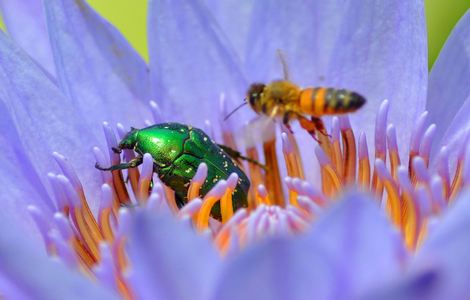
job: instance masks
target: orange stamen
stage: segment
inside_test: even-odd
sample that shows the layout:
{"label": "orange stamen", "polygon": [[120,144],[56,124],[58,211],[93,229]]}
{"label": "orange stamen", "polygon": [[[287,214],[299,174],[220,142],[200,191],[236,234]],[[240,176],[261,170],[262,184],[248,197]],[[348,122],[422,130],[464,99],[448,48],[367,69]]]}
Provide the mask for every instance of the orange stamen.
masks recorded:
{"label": "orange stamen", "polygon": [[264,154],[266,162],[267,171],[269,176],[266,177],[266,185],[270,200],[275,201],[272,203],[280,206],[284,206],[284,195],[280,177],[280,174],[278,166],[278,161],[276,153],[275,140],[271,140],[263,144]]}
{"label": "orange stamen", "polygon": [[351,128],[344,129],[346,130],[341,130],[341,134],[343,143],[343,172],[344,172],[343,176],[346,184],[350,184],[355,181],[356,171],[356,146],[354,134]]}
{"label": "orange stamen", "polygon": [[[256,192],[255,188],[259,185],[264,183],[264,177],[260,167],[258,165],[249,163],[248,165],[251,183],[251,187],[249,191],[248,200],[248,209],[253,210],[257,206],[256,201]],[[246,152],[248,157],[254,160],[259,161],[259,156],[256,147],[249,147]]]}
{"label": "orange stamen", "polygon": [[456,196],[461,189],[462,188],[463,180],[463,175],[464,161],[463,159],[459,159],[457,165],[457,166],[454,177],[452,183],[450,191],[449,201],[452,201]]}
{"label": "orange stamen", "polygon": [[111,242],[114,238],[114,236],[110,220],[111,214],[111,209],[109,208],[104,208],[99,215],[99,221],[100,229],[104,238],[107,242]]}
{"label": "orange stamen", "polygon": [[221,207],[222,223],[226,223],[233,215],[233,211],[232,198],[233,189],[227,188],[226,192],[224,194],[221,199]]}

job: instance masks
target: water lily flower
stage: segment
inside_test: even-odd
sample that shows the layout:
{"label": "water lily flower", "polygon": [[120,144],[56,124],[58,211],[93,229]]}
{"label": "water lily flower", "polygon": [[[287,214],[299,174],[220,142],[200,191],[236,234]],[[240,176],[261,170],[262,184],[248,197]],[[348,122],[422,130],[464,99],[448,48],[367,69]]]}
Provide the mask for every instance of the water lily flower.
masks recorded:
{"label": "water lily flower", "polygon": [[[8,33],[0,33],[0,115],[2,210],[0,232],[0,294],[7,299],[247,299],[465,299],[470,271],[470,241],[466,232],[470,221],[469,193],[464,191],[470,182],[469,120],[467,114],[470,98],[470,12],[466,13],[452,32],[428,78],[426,33],[423,1],[269,1],[149,0],[148,30],[150,63],[146,63],[112,25],[81,0],[0,0],[0,5]],[[207,194],[200,192],[210,167],[203,163],[193,170],[187,188],[188,203],[178,209],[174,191],[164,185],[153,171],[153,156],[145,153],[140,167],[109,172],[96,170],[95,165],[108,166],[135,159],[135,152],[125,149],[121,155],[112,151],[131,126],[138,128],[167,121],[176,121],[202,128],[213,140],[238,149],[248,157],[266,163],[267,171],[254,164],[242,163],[251,183],[247,207],[233,212],[233,194],[239,178],[236,173],[217,181]],[[283,126],[263,133],[250,122],[254,114],[245,107],[224,122],[226,114],[241,103],[250,82],[269,82],[283,75],[277,52],[282,51],[290,79],[302,86],[330,86],[358,91],[367,97],[366,107],[351,115],[324,119],[328,134],[309,133],[294,124],[292,132]],[[213,205],[220,205],[221,220],[210,218]]]}

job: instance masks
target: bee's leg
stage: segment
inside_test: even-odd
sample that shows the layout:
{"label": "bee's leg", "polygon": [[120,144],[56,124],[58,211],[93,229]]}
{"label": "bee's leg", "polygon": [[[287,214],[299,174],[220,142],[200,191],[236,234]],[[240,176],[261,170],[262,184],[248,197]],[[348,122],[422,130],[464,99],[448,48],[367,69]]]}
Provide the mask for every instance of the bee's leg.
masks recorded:
{"label": "bee's leg", "polygon": [[319,132],[325,136],[331,137],[327,132],[323,122],[320,118],[312,116],[311,115],[311,120],[314,125]]}
{"label": "bee's leg", "polygon": [[290,111],[286,111],[283,117],[283,125],[288,129],[290,133],[293,133],[293,131],[290,125],[290,121],[292,116],[296,115],[296,113]]}
{"label": "bee's leg", "polygon": [[103,171],[110,171],[121,170],[125,169],[134,168],[142,164],[143,159],[142,156],[138,156],[126,163],[122,163],[117,165],[111,166],[107,168],[102,167],[97,163],[95,164],[95,168],[96,168]]}
{"label": "bee's leg", "polygon": [[317,137],[316,135],[317,133],[317,129],[314,123],[310,120],[301,115],[299,115],[298,118],[300,124],[302,128],[308,132],[312,137],[313,139],[319,143],[320,143],[320,141]]}
{"label": "bee's leg", "polygon": [[238,151],[229,147],[224,145],[218,144],[219,147],[223,150],[231,157],[236,160],[240,160],[239,159],[247,161],[250,163],[254,164],[266,170],[266,166],[255,160],[248,157],[244,156]]}

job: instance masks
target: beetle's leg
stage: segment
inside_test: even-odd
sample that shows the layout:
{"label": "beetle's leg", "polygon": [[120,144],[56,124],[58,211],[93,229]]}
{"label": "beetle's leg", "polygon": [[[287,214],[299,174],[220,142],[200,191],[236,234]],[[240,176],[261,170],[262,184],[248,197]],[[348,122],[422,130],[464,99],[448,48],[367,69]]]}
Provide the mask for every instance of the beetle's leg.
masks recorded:
{"label": "beetle's leg", "polygon": [[111,148],[114,153],[119,154],[122,152],[122,149],[118,147],[113,147]]}
{"label": "beetle's leg", "polygon": [[266,166],[262,164],[256,160],[250,158],[242,155],[240,152],[225,145],[219,144],[217,145],[224,150],[229,156],[236,160],[239,159],[241,159],[247,161],[260,167],[265,170],[266,170]]}
{"label": "beetle's leg", "polygon": [[123,163],[106,168],[101,167],[98,163],[95,164],[95,168],[96,168],[103,171],[110,171],[121,170],[125,169],[134,168],[142,164],[143,159],[142,156],[138,156],[126,163]]}

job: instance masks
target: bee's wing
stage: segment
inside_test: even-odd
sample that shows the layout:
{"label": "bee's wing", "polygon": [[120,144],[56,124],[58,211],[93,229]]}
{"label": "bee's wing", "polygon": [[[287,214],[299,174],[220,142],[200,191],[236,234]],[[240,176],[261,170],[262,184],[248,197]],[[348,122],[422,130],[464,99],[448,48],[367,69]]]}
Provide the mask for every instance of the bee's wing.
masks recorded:
{"label": "bee's wing", "polygon": [[257,116],[257,117],[248,122],[244,125],[240,131],[235,134],[235,137],[237,144],[240,147],[248,148],[255,147],[261,143],[271,140],[275,138],[276,131],[275,126],[275,122],[274,118],[263,116]]}

